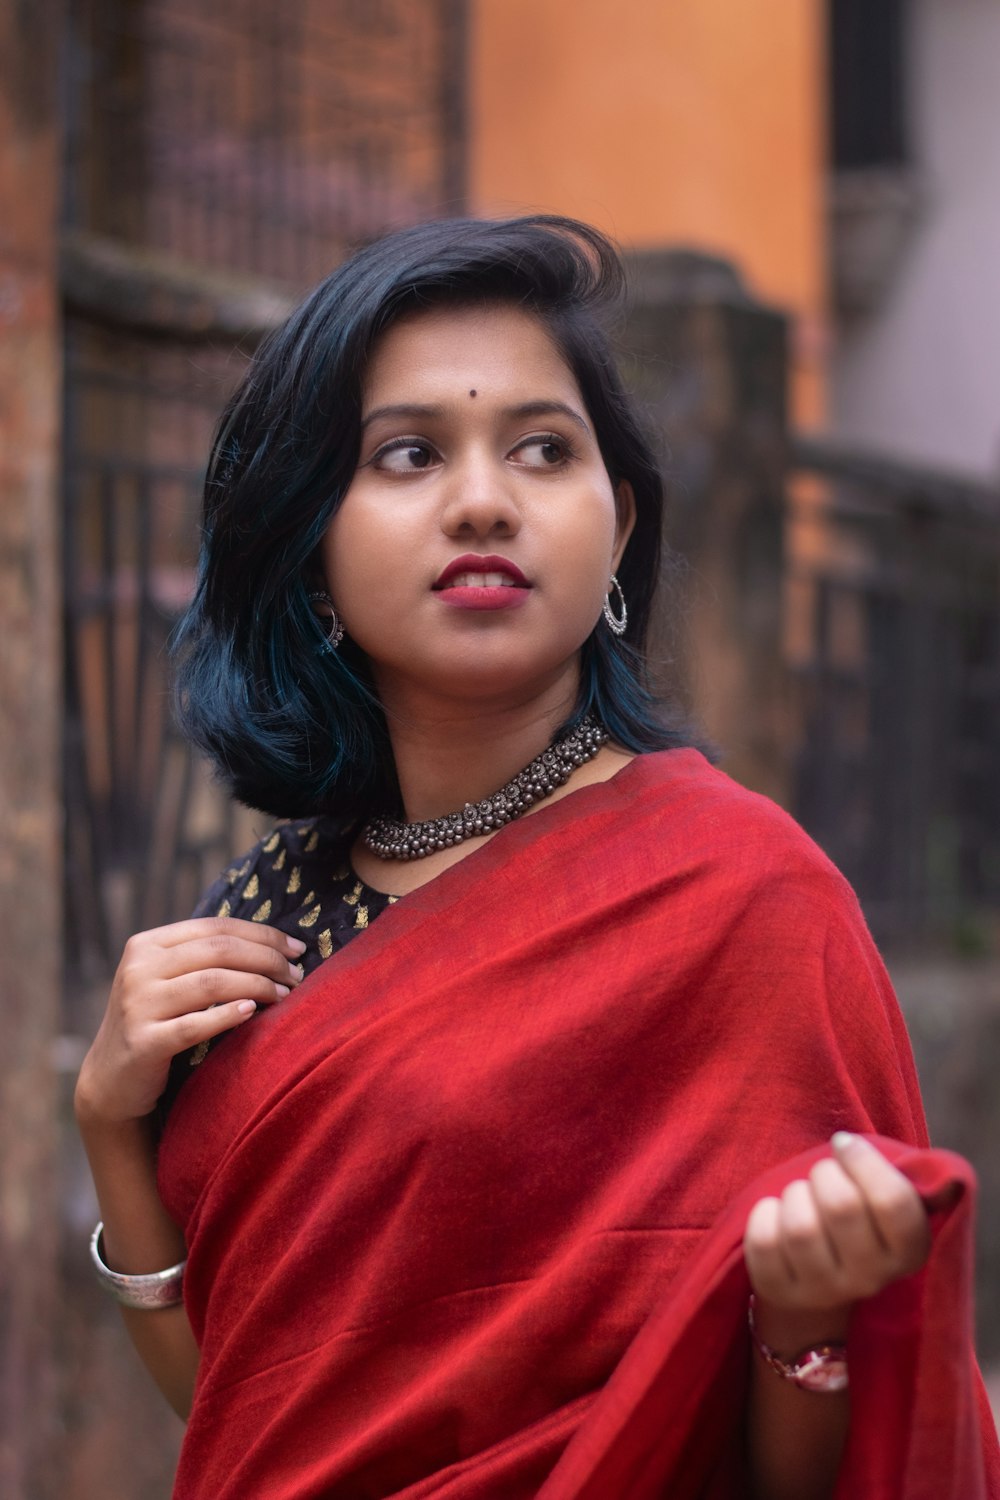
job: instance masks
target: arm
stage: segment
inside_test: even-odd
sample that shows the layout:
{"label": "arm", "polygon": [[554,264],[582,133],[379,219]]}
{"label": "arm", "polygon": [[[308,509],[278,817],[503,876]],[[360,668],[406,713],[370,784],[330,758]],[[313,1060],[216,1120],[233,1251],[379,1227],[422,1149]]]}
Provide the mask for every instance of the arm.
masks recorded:
{"label": "arm", "polygon": [[[753,1360],[747,1419],[747,1438],[755,1496],[760,1500],[827,1500],[832,1495],[849,1425],[849,1392],[816,1394],[779,1377],[755,1350]],[[756,1324],[762,1340],[787,1361],[816,1343],[846,1342],[848,1309],[800,1312],[757,1301]]]}
{"label": "arm", "polygon": [[[78,1123],[90,1164],[104,1225],[103,1246],[105,1262],[113,1269],[136,1274],[160,1270],[185,1258],[183,1237],[162,1206],[156,1192],[154,1148],[148,1119],[109,1122],[89,1117],[85,1106],[78,1104]],[[198,1362],[198,1349],[183,1305],[151,1311],[121,1310],[126,1329],[141,1358],[170,1405],[184,1419],[188,1415]]]}
{"label": "arm", "polygon": [[[929,1254],[930,1236],[926,1212],[913,1186],[870,1143],[846,1133],[833,1138],[834,1157],[818,1162],[807,1179],[790,1183],[781,1198],[764,1198],[754,1206],[747,1224],[745,1252],[752,1285],[758,1300],[756,1324],[762,1340],[787,1362],[814,1343],[845,1342],[851,1305],[921,1267]],[[849,1426],[849,1392],[813,1394],[780,1377],[755,1352],[749,1399],[747,1437],[752,1479],[757,1500],[830,1500]]]}
{"label": "arm", "polygon": [[[165,1084],[172,1056],[243,1023],[258,1007],[281,999],[303,976],[295,962],[305,944],[272,928],[228,918],[203,918],[137,935],[129,941],[114,980],[104,1021],[83,1063],[74,1098],[77,1119],[91,1167],[104,1224],[104,1255],[109,1267],[135,1275],[163,1269],[184,1258],[183,1237],[161,1204],[156,1189],[152,1112]],[[122,1310],[126,1326],[140,1356],[168,1401],[183,1418],[189,1410],[198,1360],[197,1348],[183,1305],[149,1311]]]}

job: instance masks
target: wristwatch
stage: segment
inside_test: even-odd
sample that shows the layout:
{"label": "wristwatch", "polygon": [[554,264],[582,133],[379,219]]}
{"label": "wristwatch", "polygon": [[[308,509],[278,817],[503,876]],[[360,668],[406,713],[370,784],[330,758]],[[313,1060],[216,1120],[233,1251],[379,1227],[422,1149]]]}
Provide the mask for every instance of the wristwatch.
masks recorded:
{"label": "wristwatch", "polygon": [[748,1324],[754,1346],[764,1360],[775,1373],[805,1390],[823,1394],[830,1394],[846,1390],[849,1385],[846,1344],[839,1342],[818,1343],[805,1349],[790,1363],[785,1362],[763,1342],[757,1331],[754,1318],[755,1298],[751,1294],[748,1310]]}

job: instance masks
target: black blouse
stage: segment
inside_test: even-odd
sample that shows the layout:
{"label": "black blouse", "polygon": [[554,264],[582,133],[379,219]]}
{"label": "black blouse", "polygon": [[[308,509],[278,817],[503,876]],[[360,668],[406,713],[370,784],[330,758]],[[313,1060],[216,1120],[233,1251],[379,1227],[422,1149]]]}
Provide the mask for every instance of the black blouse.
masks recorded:
{"label": "black blouse", "polygon": [[[355,876],[343,841],[329,820],[319,817],[278,826],[220,876],[200,899],[193,916],[227,916],[264,923],[304,940],[306,948],[299,961],[307,974],[342,948],[398,898],[370,888]],[[186,1078],[204,1059],[211,1047],[220,1044],[229,1033],[224,1034],[174,1057],[166,1086],[157,1111],[162,1123]]]}

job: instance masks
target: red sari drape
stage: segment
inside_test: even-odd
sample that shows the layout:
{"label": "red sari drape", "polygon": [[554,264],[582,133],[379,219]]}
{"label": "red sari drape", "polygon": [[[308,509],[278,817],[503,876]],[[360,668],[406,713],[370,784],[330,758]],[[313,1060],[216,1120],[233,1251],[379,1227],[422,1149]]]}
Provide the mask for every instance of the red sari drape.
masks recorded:
{"label": "red sari drape", "polygon": [[997,1500],[997,1454],[969,1344],[971,1183],[964,1164],[928,1151],[911,1055],[892,992],[848,887],[806,836],[773,805],[740,789],[691,750],[639,757],[612,779],[542,808],[397,905],[286,1000],[225,1039],[180,1092],[160,1149],[160,1189],[190,1246],[185,1296],[203,1357],[177,1481],[176,1500],[426,1497],[567,1500],[744,1495],[740,1427],[749,1360],[740,1238],[750,1201],[802,1169],[788,1159],[818,1148],[838,1127],[879,1133],[902,1143],[900,1162],[928,1190],[953,1175],[962,1187],[957,1206],[938,1216],[929,1268],[861,1307],[851,1336],[852,1436],[838,1494],[845,1500]]}

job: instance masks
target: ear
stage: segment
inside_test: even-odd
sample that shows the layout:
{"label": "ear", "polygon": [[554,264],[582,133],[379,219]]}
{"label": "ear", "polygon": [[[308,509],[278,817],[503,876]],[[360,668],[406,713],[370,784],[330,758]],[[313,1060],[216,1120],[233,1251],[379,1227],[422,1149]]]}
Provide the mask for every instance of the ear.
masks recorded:
{"label": "ear", "polygon": [[633,489],[628,481],[623,480],[618,483],[615,492],[616,520],[615,541],[612,571],[616,571],[620,563],[626,546],[634,528],[636,519],[636,504]]}

